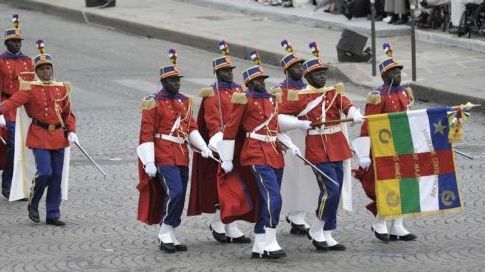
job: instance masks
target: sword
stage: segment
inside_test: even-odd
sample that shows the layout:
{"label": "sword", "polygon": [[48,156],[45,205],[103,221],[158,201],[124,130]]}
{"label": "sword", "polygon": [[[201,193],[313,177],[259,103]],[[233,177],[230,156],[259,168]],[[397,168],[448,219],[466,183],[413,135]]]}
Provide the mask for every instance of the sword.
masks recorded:
{"label": "sword", "polygon": [[0,137],[0,141],[5,145],[7,145],[6,141],[5,140],[1,135]]}
{"label": "sword", "polygon": [[474,158],[474,157],[463,152],[457,150],[453,150],[454,152],[467,158],[473,160]]}
{"label": "sword", "polygon": [[[312,167],[312,169],[320,174],[337,186],[339,186],[339,184],[334,180],[327,175],[322,171],[315,165],[309,161],[301,155],[299,154],[295,154],[295,156],[299,158]],[[289,149],[289,147],[285,144],[283,142],[279,141],[282,145]]]}
{"label": "sword", "polygon": [[79,149],[90,161],[104,176],[106,179],[106,174],[103,170],[94,160],[82,147],[79,143],[75,142],[74,143]]}

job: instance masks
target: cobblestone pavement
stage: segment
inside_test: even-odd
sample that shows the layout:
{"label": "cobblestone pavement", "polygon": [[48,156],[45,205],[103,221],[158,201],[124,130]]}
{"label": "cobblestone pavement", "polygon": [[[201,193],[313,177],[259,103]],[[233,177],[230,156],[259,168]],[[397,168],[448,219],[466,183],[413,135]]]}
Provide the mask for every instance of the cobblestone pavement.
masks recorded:
{"label": "cobblestone pavement", "polygon": [[[188,252],[169,255],[159,251],[156,244],[157,228],[148,226],[136,221],[137,195],[136,149],[139,125],[139,103],[144,96],[156,91],[159,65],[167,63],[166,52],[171,46],[178,49],[184,77],[181,88],[188,94],[195,94],[197,89],[211,81],[210,62],[216,55],[188,47],[111,31],[93,26],[75,24],[26,10],[20,10],[23,20],[24,52],[33,56],[35,38],[44,38],[47,50],[53,54],[57,79],[73,81],[72,99],[79,123],[78,134],[83,145],[109,174],[105,180],[76,149],[73,153],[69,200],[63,203],[61,213],[68,226],[61,228],[32,223],[28,220],[25,202],[8,203],[4,198],[0,198],[0,271],[227,271],[312,271],[321,270],[336,271],[478,271],[485,270],[485,210],[484,159],[485,155],[483,126],[485,122],[484,115],[475,114],[467,126],[465,142],[457,148],[478,157],[472,161],[457,156],[457,165],[460,176],[464,212],[452,215],[430,217],[408,221],[408,227],[420,237],[416,242],[398,242],[385,244],[376,240],[370,230],[373,217],[363,208],[367,201],[359,184],[354,185],[354,212],[341,214],[335,237],[349,248],[346,252],[317,254],[307,238],[290,236],[288,224],[281,222],[278,233],[280,242],[289,257],[276,261],[250,260],[251,245],[238,246],[217,244],[211,237],[206,216],[185,218],[176,234],[190,247]],[[348,85],[349,94],[358,104],[363,105],[365,90]],[[2,28],[7,25],[9,16],[16,11],[0,3],[0,14]],[[282,73],[278,68],[267,66],[268,73],[275,77],[268,85],[274,85]],[[239,82],[241,71],[251,63],[236,59],[236,78]],[[241,222],[242,229],[250,234],[253,226]],[[46,212],[41,204],[41,217]],[[418,108],[431,105],[419,103]],[[352,135],[356,136],[356,128],[352,128]],[[288,171],[298,171],[290,166]]]}

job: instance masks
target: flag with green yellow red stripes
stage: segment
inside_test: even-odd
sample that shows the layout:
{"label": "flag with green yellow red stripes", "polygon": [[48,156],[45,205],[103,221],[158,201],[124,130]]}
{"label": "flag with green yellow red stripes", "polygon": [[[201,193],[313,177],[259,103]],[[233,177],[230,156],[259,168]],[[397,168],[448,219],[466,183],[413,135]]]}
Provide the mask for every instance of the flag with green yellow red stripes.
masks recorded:
{"label": "flag with green yellow red stripes", "polygon": [[375,177],[378,214],[382,217],[387,218],[405,215],[427,215],[461,209],[461,202],[457,182],[452,146],[448,138],[450,131],[447,112],[451,109],[442,107],[420,110],[373,115],[368,116],[368,124],[371,143]]}

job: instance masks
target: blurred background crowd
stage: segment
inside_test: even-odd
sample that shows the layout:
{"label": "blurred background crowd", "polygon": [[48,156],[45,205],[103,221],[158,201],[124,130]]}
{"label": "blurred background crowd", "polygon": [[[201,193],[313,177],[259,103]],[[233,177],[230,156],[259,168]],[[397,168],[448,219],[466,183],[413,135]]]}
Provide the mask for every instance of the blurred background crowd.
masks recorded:
{"label": "blurred background crowd", "polygon": [[[424,29],[435,29],[461,36],[468,35],[468,37],[475,36],[481,37],[485,36],[485,0],[375,0],[376,20],[381,20],[390,24],[401,25],[411,23],[410,17],[413,6],[416,20],[416,27]],[[281,6],[287,8],[298,8],[313,5],[315,12],[322,10],[327,13],[346,16],[349,20],[356,17],[366,17],[370,20],[371,6],[370,0],[254,0],[264,5],[273,6]]]}

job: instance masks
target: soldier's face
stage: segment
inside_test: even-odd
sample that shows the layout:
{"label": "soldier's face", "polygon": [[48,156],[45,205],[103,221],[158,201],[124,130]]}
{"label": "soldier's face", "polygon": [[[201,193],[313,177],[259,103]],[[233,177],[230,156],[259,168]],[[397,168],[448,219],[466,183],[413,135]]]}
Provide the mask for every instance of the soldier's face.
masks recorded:
{"label": "soldier's face", "polygon": [[19,52],[21,48],[22,42],[22,40],[18,39],[10,39],[6,41],[5,40],[5,45],[8,51],[15,54]]}
{"label": "soldier's face", "polygon": [[227,83],[232,83],[233,81],[233,69],[231,68],[225,68],[217,71],[216,73],[218,80]]}
{"label": "soldier's face", "polygon": [[383,79],[385,84],[395,86],[400,86],[401,80],[401,69],[397,67],[395,67],[384,74]]}
{"label": "soldier's face", "polygon": [[42,64],[36,68],[36,73],[40,80],[43,81],[50,81],[52,78],[53,72],[53,68],[51,64]]}
{"label": "soldier's face", "polygon": [[264,92],[266,91],[265,84],[265,78],[263,77],[259,77],[254,79],[250,82],[248,87],[253,90],[259,92]]}
{"label": "soldier's face", "polygon": [[174,94],[179,92],[180,86],[180,78],[178,77],[172,77],[164,79],[161,82],[164,90],[170,93]]}
{"label": "soldier's face", "polygon": [[316,88],[321,88],[325,86],[326,80],[326,69],[318,69],[320,70],[313,71],[306,75],[306,78],[309,84]]}
{"label": "soldier's face", "polygon": [[294,80],[298,80],[302,78],[303,74],[303,67],[301,62],[297,62],[289,67],[287,70],[288,75]]}

